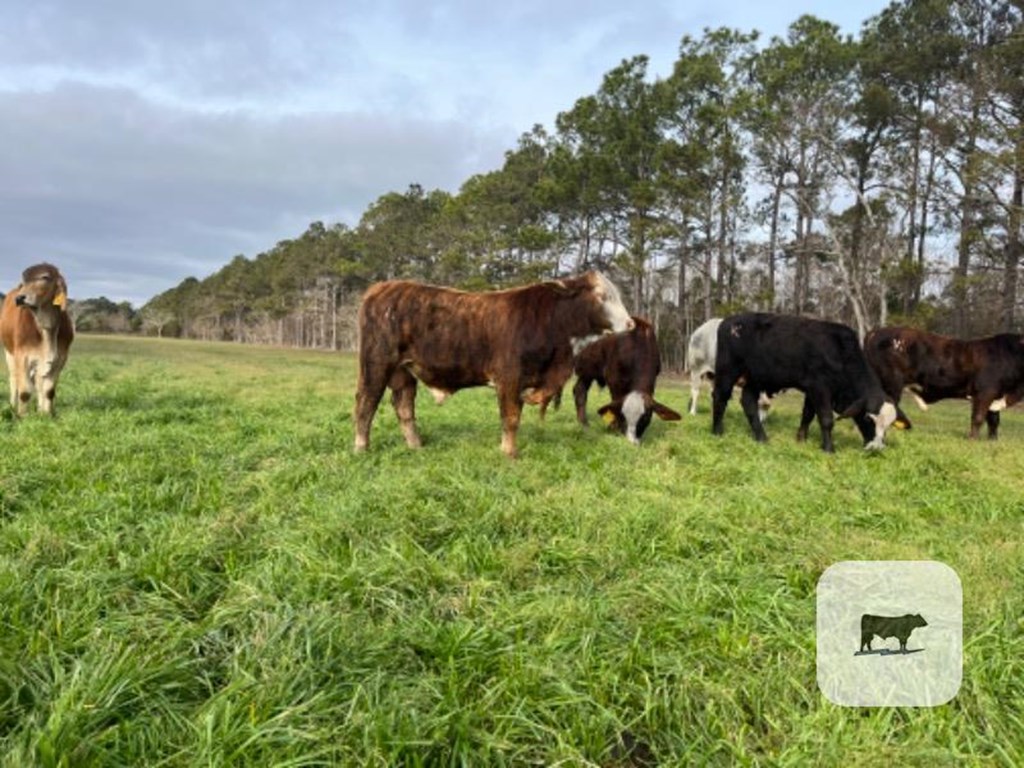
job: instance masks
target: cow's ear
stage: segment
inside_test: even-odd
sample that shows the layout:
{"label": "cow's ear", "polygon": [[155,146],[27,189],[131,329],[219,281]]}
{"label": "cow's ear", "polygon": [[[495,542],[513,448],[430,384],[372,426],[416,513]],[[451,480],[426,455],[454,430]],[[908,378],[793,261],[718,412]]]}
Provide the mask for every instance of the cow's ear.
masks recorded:
{"label": "cow's ear", "polygon": [[863,397],[852,404],[839,415],[840,419],[853,417],[864,411],[865,403]]}
{"label": "cow's ear", "polygon": [[57,290],[53,300],[53,304],[62,310],[66,310],[67,298],[67,286],[63,277],[59,275],[56,280]]}
{"label": "cow's ear", "polygon": [[662,420],[671,421],[676,421],[681,420],[681,416],[679,413],[655,400],[652,400],[651,405],[655,414],[657,414]]}
{"label": "cow's ear", "polygon": [[896,429],[904,430],[908,430],[912,428],[912,426],[909,420],[903,412],[897,407],[897,417],[893,424]]}
{"label": "cow's ear", "polygon": [[598,409],[598,413],[602,418],[606,425],[612,426],[620,419],[622,414],[621,409],[621,400],[616,400]]}

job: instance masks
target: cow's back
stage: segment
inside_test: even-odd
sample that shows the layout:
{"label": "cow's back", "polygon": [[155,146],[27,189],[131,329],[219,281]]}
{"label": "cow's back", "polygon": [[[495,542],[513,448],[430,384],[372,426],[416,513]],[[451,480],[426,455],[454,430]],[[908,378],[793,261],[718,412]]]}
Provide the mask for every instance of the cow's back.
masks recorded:
{"label": "cow's back", "polygon": [[765,392],[772,393],[791,387],[803,389],[813,383],[841,384],[850,366],[858,369],[864,363],[854,331],[841,324],[789,316],[763,313],[749,313],[726,318],[719,328],[716,369],[726,368],[756,384]]}

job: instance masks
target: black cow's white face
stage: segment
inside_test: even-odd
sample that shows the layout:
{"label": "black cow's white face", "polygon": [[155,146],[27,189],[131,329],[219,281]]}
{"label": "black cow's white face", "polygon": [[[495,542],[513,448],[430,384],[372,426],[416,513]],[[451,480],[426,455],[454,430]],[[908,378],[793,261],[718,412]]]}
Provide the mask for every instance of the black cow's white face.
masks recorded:
{"label": "black cow's white face", "polygon": [[880,450],[884,448],[884,437],[886,432],[895,422],[897,418],[897,410],[893,404],[889,402],[884,402],[877,414],[867,413],[868,418],[874,423],[875,429],[875,434],[874,438],[865,444],[865,450]]}

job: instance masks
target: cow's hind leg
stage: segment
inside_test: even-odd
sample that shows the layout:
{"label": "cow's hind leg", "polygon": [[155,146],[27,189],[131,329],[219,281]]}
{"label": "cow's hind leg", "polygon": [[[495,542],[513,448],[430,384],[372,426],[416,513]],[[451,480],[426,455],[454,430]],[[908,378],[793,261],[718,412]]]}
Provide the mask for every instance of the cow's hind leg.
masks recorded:
{"label": "cow's hind leg", "polygon": [[403,368],[399,368],[392,374],[389,385],[392,390],[392,402],[399,420],[402,432],[407,444],[411,448],[419,448],[422,444],[416,429],[415,418],[415,400],[417,388],[417,380],[410,372]]}
{"label": "cow's hind leg", "polygon": [[503,452],[510,458],[517,458],[516,434],[520,423],[523,402],[517,386],[506,386],[498,389],[499,408],[502,422],[502,436],[501,447]]}
{"label": "cow's hind leg", "polygon": [[370,432],[373,420],[388,381],[388,371],[382,366],[361,365],[356,395],[356,401],[354,414],[355,426],[354,450],[358,452],[368,449]]}
{"label": "cow's hind leg", "polygon": [[722,435],[724,431],[724,414],[730,398],[732,394],[732,390],[735,383],[735,378],[723,376],[716,377],[712,391],[712,432],[716,435]]}
{"label": "cow's hind leg", "polygon": [[700,392],[701,382],[702,377],[697,371],[691,370],[690,375],[690,393],[689,411],[690,415],[696,415],[697,411],[697,404]]}
{"label": "cow's hind leg", "polygon": [[988,439],[998,439],[999,412],[989,410],[994,400],[993,396],[977,394],[972,400],[972,405],[970,439],[977,439],[980,435],[980,429],[983,422],[988,424]]}
{"label": "cow's hind leg", "polygon": [[757,389],[749,384],[743,387],[741,395],[741,405],[749,423],[755,439],[759,442],[766,442],[768,438],[759,415],[759,410],[758,405],[760,393]]}
{"label": "cow's hind leg", "polygon": [[799,442],[804,442],[808,435],[809,427],[816,414],[814,406],[810,398],[805,395],[803,403],[801,418],[795,439]]}
{"label": "cow's hind leg", "polygon": [[821,432],[821,445],[823,452],[834,453],[833,437],[834,417],[830,392],[818,390],[805,392],[805,400],[804,411],[805,415],[809,407],[813,407],[817,415]]}

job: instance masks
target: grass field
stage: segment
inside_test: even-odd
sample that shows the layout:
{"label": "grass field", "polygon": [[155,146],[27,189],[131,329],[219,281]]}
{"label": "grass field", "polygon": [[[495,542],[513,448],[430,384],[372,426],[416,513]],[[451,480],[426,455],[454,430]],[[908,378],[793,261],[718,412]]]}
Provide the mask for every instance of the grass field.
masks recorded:
{"label": "grass field", "polygon": [[[406,450],[389,404],[378,413],[368,454],[351,453],[355,365],[352,356],[172,341],[79,337],[60,385],[57,419],[0,420],[0,766],[594,765],[1024,765],[1024,409],[1008,411],[999,442],[967,442],[968,407],[960,401],[910,413],[916,429],[894,435],[881,455],[866,455],[852,423],[837,424],[835,455],[820,452],[816,426],[808,444],[794,443],[800,400],[784,395],[770,417],[768,445],[753,443],[737,403],[730,405],[724,438],[712,437],[706,399],[698,418],[652,425],[640,449],[599,428],[580,429],[567,406],[540,425],[535,408],[524,414],[518,462],[503,457],[495,396],[488,388],[462,392],[441,407],[420,396],[421,452]],[[955,568],[964,586],[964,680],[954,701],[932,709],[852,709],[832,705],[815,684],[815,585],[830,563],[852,559],[937,559]],[[683,412],[687,398],[680,383],[662,381],[659,399]],[[591,414],[605,396],[592,392]]]}

